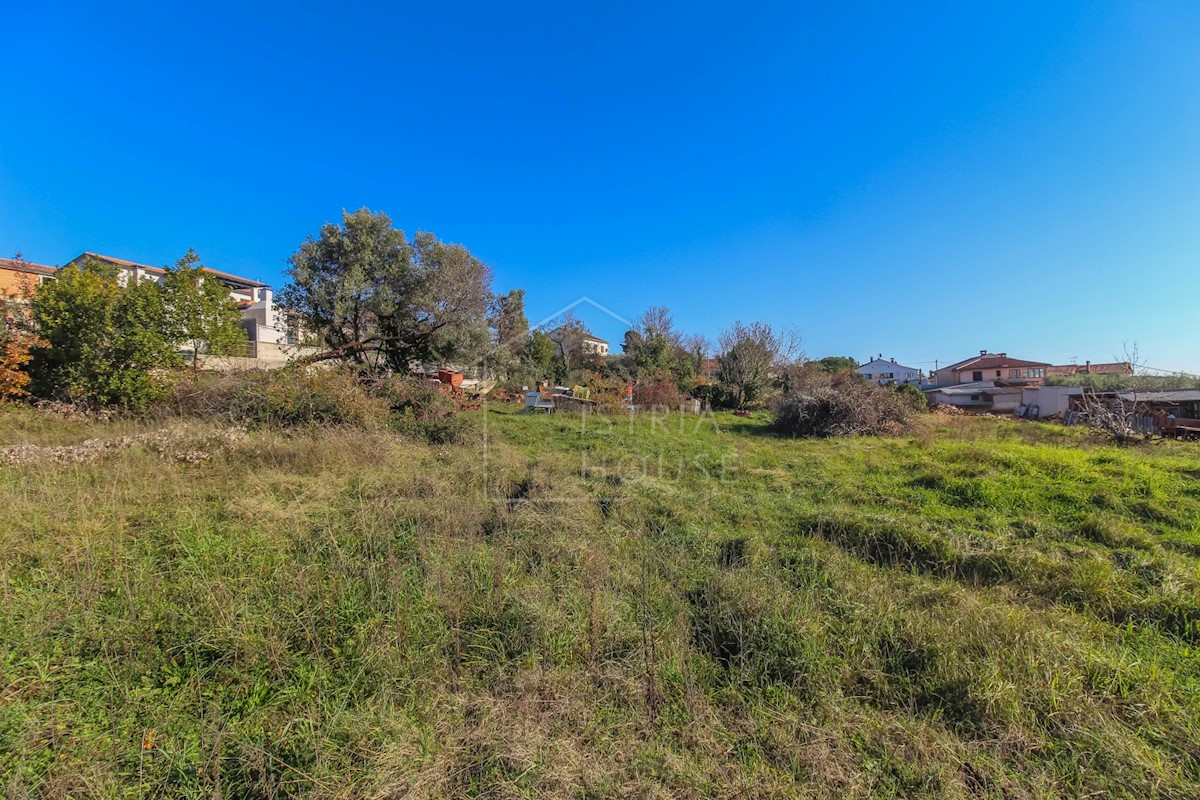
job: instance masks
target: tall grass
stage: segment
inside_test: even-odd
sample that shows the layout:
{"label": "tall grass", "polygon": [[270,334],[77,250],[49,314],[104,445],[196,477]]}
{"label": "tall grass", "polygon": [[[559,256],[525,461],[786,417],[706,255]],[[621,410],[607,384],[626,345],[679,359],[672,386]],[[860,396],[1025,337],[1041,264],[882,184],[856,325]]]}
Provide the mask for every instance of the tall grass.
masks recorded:
{"label": "tall grass", "polygon": [[[1196,626],[1200,552],[1200,458],[1188,445],[1114,450],[1047,426],[954,418],[905,439],[804,441],[776,438],[756,419],[531,417],[492,407],[471,444],[431,444],[393,431],[329,427],[260,430],[202,463],[187,463],[139,446],[81,464],[32,463],[0,470],[0,782],[9,796],[198,797],[1193,797],[1200,782],[1200,664]],[[55,444],[146,430],[153,422],[66,422],[24,412],[0,415],[0,442]]]}

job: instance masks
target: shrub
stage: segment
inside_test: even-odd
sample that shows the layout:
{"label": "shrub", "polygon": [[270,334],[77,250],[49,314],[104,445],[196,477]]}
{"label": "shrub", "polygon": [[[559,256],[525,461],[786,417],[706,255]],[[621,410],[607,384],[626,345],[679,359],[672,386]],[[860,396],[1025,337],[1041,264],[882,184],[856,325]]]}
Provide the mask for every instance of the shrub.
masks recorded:
{"label": "shrub", "polygon": [[722,385],[718,383],[699,383],[691,391],[692,396],[714,409],[723,408],[735,408],[737,399]]}
{"label": "shrub", "polygon": [[27,332],[22,331],[0,319],[0,401],[25,397],[29,394],[26,388],[30,380],[26,367],[31,359],[31,349],[45,343],[39,338]]}
{"label": "shrub", "polygon": [[785,399],[776,410],[773,423],[775,430],[791,436],[813,437],[880,435],[899,435],[908,431],[918,408],[908,394],[856,380],[847,380],[828,387],[814,388]]}
{"label": "shrub", "polygon": [[218,376],[199,376],[195,379],[182,382],[175,389],[171,405],[176,412],[197,416],[224,416],[234,421],[253,426],[291,427],[314,424],[377,427],[387,422],[389,408],[382,399],[369,394],[353,373],[347,369],[289,368],[270,372],[255,371]]}
{"label": "shrub", "polygon": [[655,381],[655,382],[637,384],[633,391],[633,402],[640,409],[675,409],[680,405],[681,396],[677,386],[671,381]]}
{"label": "shrub", "polygon": [[476,429],[473,418],[458,414],[454,397],[447,389],[416,378],[392,376],[380,379],[372,383],[370,390],[373,395],[383,400],[392,414],[392,424],[401,433],[428,441],[433,444],[446,444],[462,442],[470,438]]}
{"label": "shrub", "polygon": [[432,383],[414,378],[389,376],[370,381],[368,385],[371,394],[384,400],[392,412],[421,421],[428,421],[448,417],[455,413],[454,397],[444,388]]}
{"label": "shrub", "polygon": [[117,269],[89,261],[81,267],[71,267],[58,271],[56,279],[42,286],[34,297],[32,308],[36,329],[45,342],[33,348],[30,369],[34,393],[49,399],[66,400],[92,406],[117,406],[141,410],[169,395],[171,374],[167,368],[180,364],[180,357],[174,349],[161,289],[155,282],[120,282]]}
{"label": "shrub", "polygon": [[928,399],[922,391],[917,387],[911,384],[895,384],[888,387],[888,389],[896,394],[901,401],[910,404],[914,412],[922,411],[928,409]]}

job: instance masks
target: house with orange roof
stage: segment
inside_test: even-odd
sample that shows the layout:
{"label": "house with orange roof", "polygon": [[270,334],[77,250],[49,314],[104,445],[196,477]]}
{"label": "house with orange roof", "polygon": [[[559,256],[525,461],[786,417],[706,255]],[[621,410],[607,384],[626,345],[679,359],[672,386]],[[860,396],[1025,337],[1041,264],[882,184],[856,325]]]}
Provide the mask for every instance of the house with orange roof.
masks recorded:
{"label": "house with orange roof", "polygon": [[965,384],[987,382],[1000,383],[1012,386],[1035,385],[1043,383],[1051,363],[1013,358],[1004,353],[991,353],[982,349],[979,355],[971,357],[934,371],[933,382],[937,387],[955,386]]}
{"label": "house with orange roof", "polygon": [[27,301],[33,294],[43,281],[53,278],[56,268],[50,266],[32,263],[19,258],[14,259],[0,258],[0,300]]}
{"label": "house with orange roof", "polygon": [[1064,377],[1073,377],[1083,375],[1133,375],[1133,365],[1130,361],[1105,363],[1094,363],[1089,360],[1081,364],[1057,365],[1049,367],[1046,372],[1047,376]]}

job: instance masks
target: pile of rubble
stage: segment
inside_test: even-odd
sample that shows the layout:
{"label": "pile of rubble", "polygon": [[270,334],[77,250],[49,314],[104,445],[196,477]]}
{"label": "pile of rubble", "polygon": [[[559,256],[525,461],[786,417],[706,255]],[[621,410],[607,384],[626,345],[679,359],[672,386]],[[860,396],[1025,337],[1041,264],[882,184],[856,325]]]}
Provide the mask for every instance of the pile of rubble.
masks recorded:
{"label": "pile of rubble", "polygon": [[931,409],[934,413],[953,416],[965,416],[969,413],[956,406],[944,404],[939,404],[937,405],[933,405]]}
{"label": "pile of rubble", "polygon": [[35,463],[70,464],[90,463],[113,451],[142,446],[166,459],[188,463],[199,463],[207,460],[220,451],[242,444],[249,437],[244,428],[237,427],[215,430],[195,430],[183,424],[150,432],[106,439],[94,438],[72,445],[44,446],[24,444],[0,447],[0,465],[13,466]]}

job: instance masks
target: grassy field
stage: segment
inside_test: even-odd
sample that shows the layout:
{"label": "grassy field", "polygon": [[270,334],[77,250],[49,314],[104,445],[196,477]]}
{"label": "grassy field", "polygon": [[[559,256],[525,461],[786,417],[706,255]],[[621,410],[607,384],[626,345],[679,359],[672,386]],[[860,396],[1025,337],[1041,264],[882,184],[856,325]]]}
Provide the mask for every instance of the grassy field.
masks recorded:
{"label": "grassy field", "polygon": [[[324,429],[232,435],[215,423],[71,421],[22,409],[0,410],[0,445],[36,445],[0,473],[0,782],[9,797],[995,797],[1199,797],[1200,788],[1200,446],[1171,443],[1117,450],[1089,442],[1079,430],[990,419],[928,417],[918,435],[904,439],[784,440],[768,435],[764,419],[532,417],[486,408],[470,443],[435,446],[384,431]],[[54,447],[118,436],[127,444],[86,455]]]}

